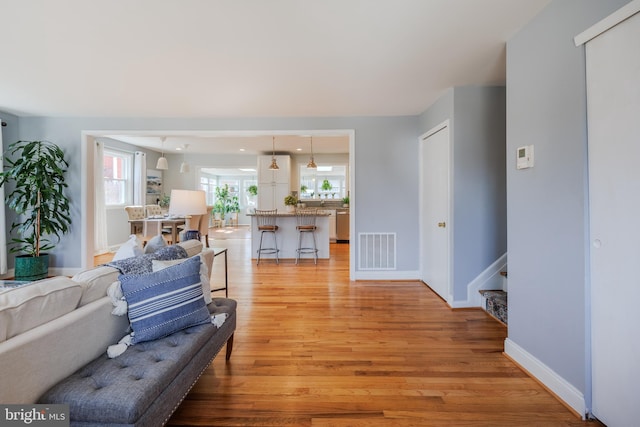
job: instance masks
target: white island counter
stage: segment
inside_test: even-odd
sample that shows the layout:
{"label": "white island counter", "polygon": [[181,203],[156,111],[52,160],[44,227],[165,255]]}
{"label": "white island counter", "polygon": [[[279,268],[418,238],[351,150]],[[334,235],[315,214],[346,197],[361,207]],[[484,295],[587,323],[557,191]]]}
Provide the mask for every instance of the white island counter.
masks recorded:
{"label": "white island counter", "polygon": [[[298,241],[298,232],[296,229],[297,222],[295,213],[278,213],[276,223],[279,228],[276,233],[277,243],[280,259],[295,259],[297,255]],[[330,254],[329,249],[329,213],[320,212],[317,214],[316,223],[317,229],[315,233],[319,259],[328,259]],[[257,251],[259,246],[261,233],[258,229],[255,214],[248,214],[251,218],[251,258],[257,259]],[[272,233],[265,233],[263,241],[263,247],[273,247],[273,238]],[[312,247],[313,243],[309,232],[303,234],[302,247]],[[274,259],[276,254],[268,254],[262,253],[260,259]],[[313,259],[313,254],[302,254],[300,259]]]}

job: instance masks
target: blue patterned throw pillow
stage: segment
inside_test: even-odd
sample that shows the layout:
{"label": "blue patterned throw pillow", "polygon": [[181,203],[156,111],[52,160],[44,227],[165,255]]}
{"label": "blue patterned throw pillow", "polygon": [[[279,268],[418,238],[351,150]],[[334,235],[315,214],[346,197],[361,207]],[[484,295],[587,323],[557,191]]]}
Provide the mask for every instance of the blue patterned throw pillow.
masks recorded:
{"label": "blue patterned throw pillow", "polygon": [[123,295],[127,302],[129,320],[134,333],[132,343],[135,344],[160,338],[189,327],[210,322],[210,315],[203,297],[200,275],[200,267],[201,261],[199,257],[195,257],[182,263],[156,272],[140,275],[120,275],[120,279]]}

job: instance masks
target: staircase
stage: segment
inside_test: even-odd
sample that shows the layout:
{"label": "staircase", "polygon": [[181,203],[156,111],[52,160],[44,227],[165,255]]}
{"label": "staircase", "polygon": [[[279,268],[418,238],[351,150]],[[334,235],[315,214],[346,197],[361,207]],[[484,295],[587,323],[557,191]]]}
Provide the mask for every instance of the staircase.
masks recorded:
{"label": "staircase", "polygon": [[[493,317],[505,325],[508,324],[507,296],[507,292],[503,290],[479,290],[482,297],[482,308]],[[504,277],[505,282],[507,277],[507,271],[499,273]]]}

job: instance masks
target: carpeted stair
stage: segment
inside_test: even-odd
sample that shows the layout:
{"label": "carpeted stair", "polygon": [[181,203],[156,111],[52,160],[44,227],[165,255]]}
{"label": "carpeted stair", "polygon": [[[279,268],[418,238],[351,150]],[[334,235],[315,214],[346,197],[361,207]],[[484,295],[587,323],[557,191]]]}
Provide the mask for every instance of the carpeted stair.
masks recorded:
{"label": "carpeted stair", "polygon": [[483,308],[491,315],[498,320],[505,324],[508,324],[507,307],[507,292],[500,290],[481,290],[480,292],[485,303]]}

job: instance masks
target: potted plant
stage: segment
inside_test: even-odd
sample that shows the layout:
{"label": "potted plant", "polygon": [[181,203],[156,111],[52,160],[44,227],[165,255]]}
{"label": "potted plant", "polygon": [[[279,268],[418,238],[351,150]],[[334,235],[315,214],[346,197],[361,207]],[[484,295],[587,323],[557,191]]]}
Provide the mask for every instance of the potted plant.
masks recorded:
{"label": "potted plant", "polygon": [[287,208],[287,212],[291,212],[295,211],[295,207],[298,203],[298,199],[294,196],[293,195],[289,195],[284,198],[284,203]]}
{"label": "potted plant", "polygon": [[349,196],[347,196],[342,199],[343,207],[347,208],[348,206],[349,208]]}
{"label": "potted plant", "polygon": [[258,192],[258,188],[257,185],[252,185],[247,188],[247,192],[252,196],[257,196]]}
{"label": "potted plant", "polygon": [[14,183],[15,187],[6,197],[6,204],[17,213],[17,217],[11,226],[11,231],[17,231],[18,237],[14,237],[10,243],[12,253],[23,253],[15,258],[15,276],[17,280],[36,280],[46,277],[48,272],[48,254],[43,252],[53,249],[62,235],[69,231],[71,221],[69,200],[64,193],[66,188],[65,175],[69,166],[60,147],[50,141],[24,141],[20,140],[10,145],[4,155],[4,170],[0,172],[0,186],[10,182]]}
{"label": "potted plant", "polygon": [[328,179],[324,179],[322,183],[321,188],[323,191],[327,191],[327,192],[331,190],[332,188],[332,186]]}
{"label": "potted plant", "polygon": [[225,217],[225,213],[227,213],[227,200],[230,197],[228,184],[226,184],[222,187],[216,187],[215,192],[216,199],[214,205],[213,211],[217,218],[218,218],[224,222]]}
{"label": "potted plant", "polygon": [[168,209],[170,205],[170,196],[164,193],[163,193],[162,197],[159,200],[158,204],[161,208],[166,209]]}
{"label": "potted plant", "polygon": [[222,220],[224,226],[225,214],[228,213],[236,213],[240,211],[240,207],[238,197],[237,195],[231,195],[228,184],[226,184],[222,187],[217,187],[215,191],[216,196],[216,200],[214,204],[213,211],[216,217]]}

